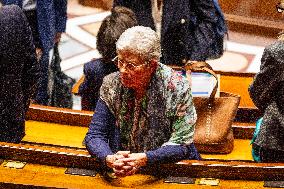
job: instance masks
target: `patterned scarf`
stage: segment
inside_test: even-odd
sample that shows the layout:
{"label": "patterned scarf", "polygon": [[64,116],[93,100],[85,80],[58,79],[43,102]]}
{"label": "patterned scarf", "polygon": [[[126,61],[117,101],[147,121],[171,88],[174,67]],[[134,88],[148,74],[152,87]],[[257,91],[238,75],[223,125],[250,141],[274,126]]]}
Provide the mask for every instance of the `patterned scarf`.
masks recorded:
{"label": "patterned scarf", "polygon": [[121,133],[121,142],[123,149],[132,151],[133,152],[139,152],[144,151],[143,146],[143,137],[147,129],[147,99],[146,95],[144,96],[140,102],[140,103],[135,100],[135,98],[134,91],[129,89],[124,88],[122,92],[121,99],[121,108],[119,112],[118,113],[118,126],[120,127]]}

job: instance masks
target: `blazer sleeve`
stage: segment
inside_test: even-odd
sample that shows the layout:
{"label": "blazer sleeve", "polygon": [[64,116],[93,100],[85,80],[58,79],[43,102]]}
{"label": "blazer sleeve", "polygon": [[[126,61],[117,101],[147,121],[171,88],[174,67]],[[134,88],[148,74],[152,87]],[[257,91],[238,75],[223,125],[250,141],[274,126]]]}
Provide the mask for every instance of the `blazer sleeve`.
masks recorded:
{"label": "blazer sleeve", "polygon": [[109,141],[110,139],[110,134],[115,128],[115,119],[111,112],[109,110],[105,103],[100,98],[97,104],[97,106],[87,133],[85,138],[86,146],[87,149],[91,155],[97,157],[101,162],[105,163],[105,159],[107,155],[109,155],[113,154],[112,150],[111,149]]}
{"label": "blazer sleeve", "polygon": [[269,104],[275,99],[275,95],[277,92],[277,86],[278,86],[283,74],[283,68],[277,64],[277,60],[275,56],[271,51],[271,48],[265,48],[264,52],[262,56],[261,61],[260,72],[256,75],[252,84],[250,85],[249,89],[249,93],[251,98],[256,106],[262,111],[264,111]]}
{"label": "blazer sleeve", "polygon": [[54,4],[56,20],[56,32],[59,33],[65,32],[66,28],[67,16],[67,0],[54,0]]}
{"label": "blazer sleeve", "polygon": [[87,94],[93,94],[95,91],[95,86],[97,82],[97,78],[95,73],[97,68],[96,69],[95,62],[91,61],[89,62],[84,64],[83,68],[84,80],[79,87],[79,93],[80,95]]}
{"label": "blazer sleeve", "polygon": [[193,48],[192,57],[189,58],[192,60],[203,61],[207,59],[207,55],[210,49],[208,48],[212,48],[212,44],[215,43],[216,38],[215,35],[214,28],[216,24],[218,16],[217,17],[217,12],[214,6],[214,4],[212,0],[194,0],[192,4],[196,18],[196,23],[194,31],[194,35],[198,43],[196,45],[195,43],[195,48]]}

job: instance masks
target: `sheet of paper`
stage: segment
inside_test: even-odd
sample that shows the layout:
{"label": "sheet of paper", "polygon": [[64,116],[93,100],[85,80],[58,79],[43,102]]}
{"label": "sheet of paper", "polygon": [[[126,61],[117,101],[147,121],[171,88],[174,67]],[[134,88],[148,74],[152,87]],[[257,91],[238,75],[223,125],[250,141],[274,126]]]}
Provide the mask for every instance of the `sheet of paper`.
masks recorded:
{"label": "sheet of paper", "polygon": [[215,85],[216,81],[216,79],[211,74],[207,73],[200,73],[195,72],[191,73],[191,75],[192,93],[193,97],[209,97]]}
{"label": "sheet of paper", "polygon": [[[192,72],[183,73],[180,71],[176,71],[180,74],[184,75],[189,81],[191,85],[191,88],[193,97],[209,97],[215,85],[216,81],[216,80],[213,75],[212,75],[208,73]],[[215,97],[219,97],[220,91],[220,85],[218,85],[217,92],[215,96]],[[220,83],[220,75],[217,74],[218,83]]]}
{"label": "sheet of paper", "polygon": [[14,161],[12,161],[8,160],[10,161],[5,161],[3,165],[5,167],[19,169],[25,168],[24,167],[26,164],[26,162]]}

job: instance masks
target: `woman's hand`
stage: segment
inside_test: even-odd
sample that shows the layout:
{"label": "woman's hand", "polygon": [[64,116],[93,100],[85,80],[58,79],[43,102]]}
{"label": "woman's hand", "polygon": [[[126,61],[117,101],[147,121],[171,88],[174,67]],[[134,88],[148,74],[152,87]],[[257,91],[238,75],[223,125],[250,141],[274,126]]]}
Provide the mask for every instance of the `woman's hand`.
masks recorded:
{"label": "woman's hand", "polygon": [[113,155],[108,155],[106,159],[107,166],[113,169],[115,177],[116,176],[123,177],[132,175],[136,173],[140,167],[145,166],[147,162],[147,158],[145,153],[132,153],[132,154],[128,151],[120,151]]}
{"label": "woman's hand", "polygon": [[120,159],[122,159],[125,157],[123,155],[115,154],[113,155],[108,155],[106,158],[106,165],[110,168],[114,168],[115,164],[116,161]]}
{"label": "woman's hand", "polygon": [[[129,176],[134,174],[138,171],[140,167],[145,166],[147,162],[147,157],[145,153],[129,153],[128,156],[122,159],[118,160],[121,164],[122,161],[124,165],[122,167],[118,167],[122,169],[119,170],[116,169],[116,172],[117,170],[116,176]],[[119,165],[121,165],[120,163]]]}
{"label": "woman's hand", "polygon": [[146,166],[147,162],[147,157],[145,153],[131,153],[130,155],[129,153],[129,158],[134,159],[136,160],[132,161],[131,160],[131,164],[135,164],[132,166],[136,166],[134,167],[139,168],[143,166]]}

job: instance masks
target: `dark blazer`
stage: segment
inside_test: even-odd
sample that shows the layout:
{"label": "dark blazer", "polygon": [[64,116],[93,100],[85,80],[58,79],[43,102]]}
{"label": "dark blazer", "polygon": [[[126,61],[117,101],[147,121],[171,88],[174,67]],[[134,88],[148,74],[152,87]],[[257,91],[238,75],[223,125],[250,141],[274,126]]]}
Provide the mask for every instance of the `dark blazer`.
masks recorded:
{"label": "dark blazer", "polygon": [[[214,30],[218,19],[216,9],[212,0],[163,0],[163,7],[162,24],[161,33],[161,39],[162,57],[161,62],[168,65],[183,65],[183,60],[194,60],[203,61],[215,55],[215,52],[210,49],[215,47],[214,43],[219,43],[220,40],[217,40]],[[151,0],[115,0],[113,4],[127,7],[133,10],[136,14],[139,25],[148,26],[155,28],[152,16],[152,11]]]}
{"label": "dark blazer", "polygon": [[278,150],[282,151],[284,154],[284,41],[278,41],[265,48],[261,61],[260,72],[255,76],[254,80],[249,89],[249,91],[251,98],[255,104],[263,113],[263,120],[260,129],[260,131],[254,143],[267,149]]}
{"label": "dark blazer", "polygon": [[[162,59],[162,63],[167,64],[183,65],[182,62],[184,60],[197,60],[202,61],[207,59],[210,55],[210,49],[216,40],[213,30],[216,24],[217,20],[217,12],[215,8],[212,0],[167,0],[163,2],[163,11],[162,20],[161,37]],[[199,40],[198,44],[195,38]]]}
{"label": "dark blazer", "polygon": [[0,141],[15,142],[19,142],[25,134],[25,114],[29,105],[29,100],[35,88],[35,85],[39,76],[39,66],[36,59],[35,48],[32,42],[32,35],[25,17],[21,9],[17,6],[13,5],[3,6],[0,10],[0,71],[1,69],[0,80],[1,84],[0,87]]}
{"label": "dark blazer", "polygon": [[[37,7],[38,29],[40,36],[40,38],[43,48],[44,51],[49,51],[52,47],[53,49],[55,34],[59,32],[65,32],[67,16],[67,0],[37,0]],[[0,0],[4,5],[13,4],[17,5],[21,7],[22,7],[23,0]]]}
{"label": "dark blazer", "polygon": [[105,76],[113,72],[118,71],[117,67],[111,62],[109,63],[105,63],[103,59],[96,59],[84,64],[84,68],[83,70],[85,78],[84,79],[83,83],[79,86],[79,92],[78,90],[79,95],[83,98],[81,99],[82,105],[82,110],[87,110],[94,111],[96,107],[96,104],[99,98],[99,93],[101,85],[102,85],[103,79]]}
{"label": "dark blazer", "polygon": [[123,6],[128,8],[132,10],[135,14],[139,25],[150,27],[154,30],[155,30],[155,26],[154,21],[152,15],[152,9],[151,0],[114,0],[113,3],[113,7],[118,6]]}

